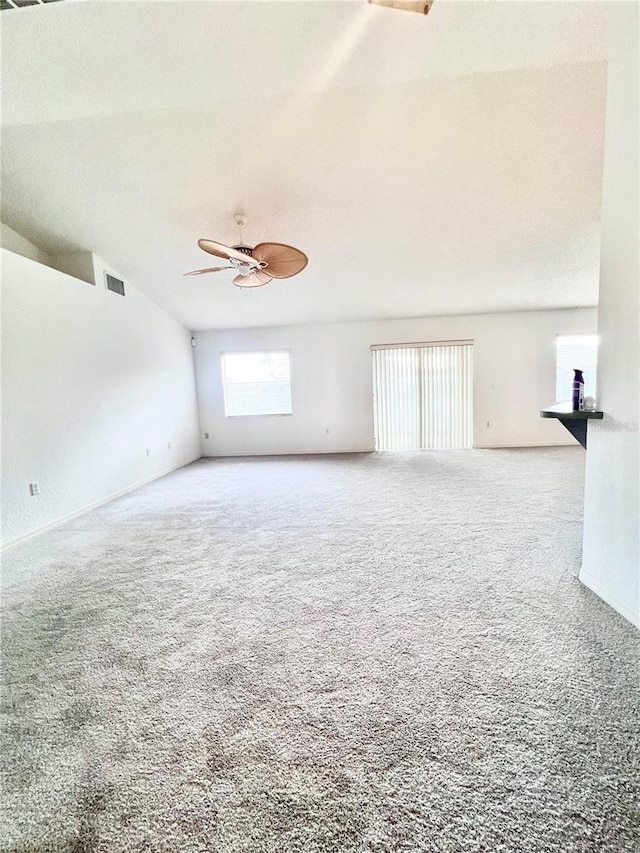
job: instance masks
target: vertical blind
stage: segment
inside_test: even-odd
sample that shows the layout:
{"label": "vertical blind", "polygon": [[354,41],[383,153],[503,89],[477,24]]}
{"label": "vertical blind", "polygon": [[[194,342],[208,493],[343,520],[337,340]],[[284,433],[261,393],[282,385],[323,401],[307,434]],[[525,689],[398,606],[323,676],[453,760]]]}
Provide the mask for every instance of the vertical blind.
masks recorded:
{"label": "vertical blind", "polygon": [[472,397],[473,379],[473,344],[469,342],[403,346],[373,347],[374,409],[376,450],[398,450],[443,449],[471,447],[473,438]]}

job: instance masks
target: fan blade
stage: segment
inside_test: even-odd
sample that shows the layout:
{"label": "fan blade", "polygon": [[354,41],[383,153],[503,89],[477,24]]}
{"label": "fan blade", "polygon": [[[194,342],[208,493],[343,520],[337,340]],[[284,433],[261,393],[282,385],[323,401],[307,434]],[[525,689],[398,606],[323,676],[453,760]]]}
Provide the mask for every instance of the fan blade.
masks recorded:
{"label": "fan blade", "polygon": [[205,274],[213,272],[221,271],[233,268],[229,266],[225,267],[218,267],[201,269],[189,272],[184,274],[184,276],[192,276]]}
{"label": "fan blade", "polygon": [[303,252],[293,247],[279,243],[260,243],[253,249],[253,257],[256,261],[267,263],[265,268],[270,276],[278,279],[291,277],[302,271],[308,263],[308,258]]}
{"label": "fan blade", "polygon": [[263,286],[272,280],[272,277],[261,270],[257,270],[247,276],[239,275],[234,278],[233,283],[240,288],[251,288]]}
{"label": "fan blade", "polygon": [[252,258],[246,254],[240,252],[233,248],[217,242],[207,239],[199,239],[198,244],[201,249],[211,254],[228,260],[233,259],[237,260],[245,264],[252,264]]}
{"label": "fan blade", "polygon": [[434,0],[369,0],[369,2],[375,4],[403,10],[412,11],[427,15],[433,4]]}

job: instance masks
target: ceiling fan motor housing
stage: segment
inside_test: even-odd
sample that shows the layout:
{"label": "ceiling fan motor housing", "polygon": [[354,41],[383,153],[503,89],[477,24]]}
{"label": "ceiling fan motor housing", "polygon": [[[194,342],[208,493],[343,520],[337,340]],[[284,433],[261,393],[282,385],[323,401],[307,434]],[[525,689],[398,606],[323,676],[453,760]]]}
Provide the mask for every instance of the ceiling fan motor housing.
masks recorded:
{"label": "ceiling fan motor housing", "polygon": [[232,247],[234,249],[250,257],[254,256],[253,255],[253,248],[249,246],[243,244],[239,244]]}

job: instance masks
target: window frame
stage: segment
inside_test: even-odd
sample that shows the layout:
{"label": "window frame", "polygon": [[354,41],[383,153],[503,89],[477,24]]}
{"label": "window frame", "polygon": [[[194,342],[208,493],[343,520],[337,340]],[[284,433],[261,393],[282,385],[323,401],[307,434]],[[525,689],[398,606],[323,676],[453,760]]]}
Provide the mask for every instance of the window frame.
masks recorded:
{"label": "window frame", "polygon": [[[271,349],[247,350],[230,350],[220,351],[220,373],[223,395],[223,403],[225,419],[261,418],[270,418],[293,417],[293,388],[291,378],[291,349],[287,348],[273,348]],[[291,405],[291,412],[282,412],[255,414],[227,414],[227,401],[224,362],[224,357],[230,355],[266,355],[275,353],[280,354],[285,354],[288,356],[289,378],[288,376]]]}

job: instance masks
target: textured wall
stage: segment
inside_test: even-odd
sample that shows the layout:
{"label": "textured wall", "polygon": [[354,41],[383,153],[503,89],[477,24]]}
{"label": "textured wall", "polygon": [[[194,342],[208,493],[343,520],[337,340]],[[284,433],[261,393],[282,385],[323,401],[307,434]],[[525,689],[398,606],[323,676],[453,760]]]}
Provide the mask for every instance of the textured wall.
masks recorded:
{"label": "textured wall", "polygon": [[[575,442],[559,423],[539,419],[537,411],[555,401],[555,336],[559,333],[596,331],[597,309],[568,310],[431,318],[197,333],[196,361],[201,433],[210,432],[210,440],[203,439],[203,454],[274,453],[366,450],[373,449],[372,372],[370,345],[387,343],[474,339],[474,445],[480,447],[569,443]],[[220,371],[220,351],[230,350],[290,348],[291,354],[293,417],[225,419]]]}
{"label": "textured wall", "polygon": [[[200,455],[192,350],[188,330],[128,283],[125,298],[79,280],[8,251],[2,249],[2,403],[3,540],[5,544],[168,469],[184,464]],[[29,482],[39,481],[41,496],[30,497]]]}
{"label": "textured wall", "polygon": [[609,76],[603,202],[599,328],[601,350],[598,377],[599,406],[605,413],[604,420],[589,425],[585,491],[585,515],[582,581],[635,624],[640,622],[640,389],[638,373],[640,363],[639,222],[638,163],[639,153],[639,6],[635,3],[617,3],[615,9]]}

